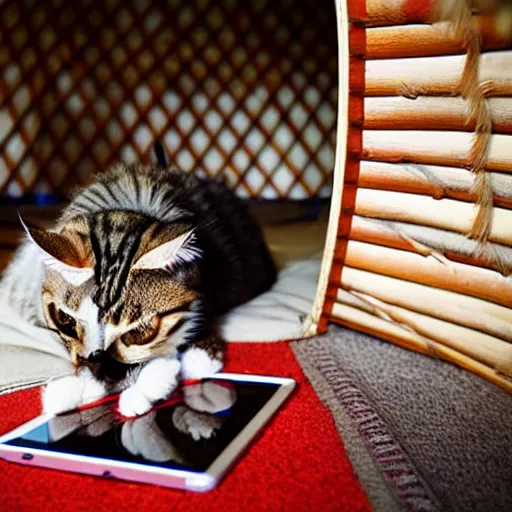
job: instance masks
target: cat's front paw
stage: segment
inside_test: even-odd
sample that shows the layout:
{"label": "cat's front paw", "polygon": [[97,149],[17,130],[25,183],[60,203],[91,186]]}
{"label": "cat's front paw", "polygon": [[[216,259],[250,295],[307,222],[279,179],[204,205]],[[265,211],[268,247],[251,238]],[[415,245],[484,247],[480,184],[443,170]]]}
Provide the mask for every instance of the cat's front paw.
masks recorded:
{"label": "cat's front paw", "polygon": [[223,365],[221,360],[211,356],[209,352],[201,348],[193,347],[186,351],[182,357],[181,364],[182,380],[195,379],[200,379],[221,371]]}
{"label": "cat's front paw", "polygon": [[76,408],[80,405],[83,388],[83,383],[78,375],[72,375],[52,380],[47,384],[42,393],[42,407],[44,413],[56,414]]}
{"label": "cat's front paw", "polygon": [[144,415],[152,408],[152,404],[146,395],[142,392],[140,388],[136,386],[132,386],[121,393],[118,405],[118,411],[123,417],[128,418]]}
{"label": "cat's front paw", "polygon": [[142,415],[148,412],[154,403],[169,398],[177,386],[177,379],[180,369],[180,362],[174,359],[158,358],[147,363],[141,371],[137,378],[136,382],[130,387],[122,392],[119,401],[118,410],[121,415],[128,418]]}
{"label": "cat's front paw", "polygon": [[106,395],[106,390],[104,384],[96,380],[92,374],[88,369],[84,369],[77,375],[67,376],[52,380],[47,384],[42,393],[42,405],[44,413],[56,414],[74,409],[83,404],[92,402]]}
{"label": "cat's front paw", "polygon": [[181,432],[190,435],[195,441],[199,441],[201,439],[209,439],[214,435],[215,431],[221,427],[224,422],[224,418],[205,413],[202,413],[195,411],[184,405],[179,405],[174,409],[172,418],[174,426]]}

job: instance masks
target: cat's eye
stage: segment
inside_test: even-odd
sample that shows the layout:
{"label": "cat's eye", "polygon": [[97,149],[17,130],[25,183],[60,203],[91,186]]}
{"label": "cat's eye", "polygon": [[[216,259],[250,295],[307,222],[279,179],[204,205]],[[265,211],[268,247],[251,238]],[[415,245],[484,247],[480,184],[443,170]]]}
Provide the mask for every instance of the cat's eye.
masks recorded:
{"label": "cat's eye", "polygon": [[158,333],[160,328],[160,320],[159,316],[154,316],[148,324],[144,325],[139,325],[135,327],[121,336],[120,339],[123,344],[127,346],[134,345],[144,345],[154,340]]}
{"label": "cat's eye", "polygon": [[71,338],[78,339],[77,327],[77,323],[75,319],[71,316],[55,306],[53,303],[49,305],[49,312],[53,321],[60,332],[66,336]]}

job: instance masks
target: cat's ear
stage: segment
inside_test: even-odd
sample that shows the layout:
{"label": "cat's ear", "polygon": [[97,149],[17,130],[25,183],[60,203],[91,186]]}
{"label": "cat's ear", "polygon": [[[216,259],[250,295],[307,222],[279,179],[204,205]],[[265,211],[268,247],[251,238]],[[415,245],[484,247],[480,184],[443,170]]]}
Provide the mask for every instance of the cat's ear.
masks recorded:
{"label": "cat's ear", "polygon": [[169,270],[179,263],[194,261],[201,256],[201,252],[196,243],[196,237],[193,229],[192,229],[166,242],[151,250],[139,258],[132,267],[134,269],[165,269]]}
{"label": "cat's ear", "polygon": [[79,254],[74,246],[69,239],[57,233],[48,231],[34,227],[29,227],[24,221],[20,214],[18,214],[22,225],[29,239],[43,252],[45,266],[50,269],[57,272],[70,284],[74,286],[78,286],[84,283],[94,275],[94,269],[90,267],[81,267]]}

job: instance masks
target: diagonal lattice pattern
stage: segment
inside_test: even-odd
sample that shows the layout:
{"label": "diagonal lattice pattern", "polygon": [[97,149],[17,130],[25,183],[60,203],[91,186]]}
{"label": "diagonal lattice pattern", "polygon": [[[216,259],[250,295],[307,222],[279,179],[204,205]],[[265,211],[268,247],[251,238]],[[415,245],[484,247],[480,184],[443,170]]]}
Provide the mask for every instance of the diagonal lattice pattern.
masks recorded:
{"label": "diagonal lattice pattern", "polygon": [[172,163],[186,171],[211,176],[223,175],[227,183],[242,197],[299,199],[329,194],[334,157],[337,84],[337,50],[334,2],[294,2],[290,0],[207,0],[151,2],[147,0],[75,0],[22,0],[4,2],[0,7],[0,195],[18,197],[34,193],[66,195],[72,186],[86,183],[92,174],[119,160],[149,162],[153,140],[162,139],[171,157]]}

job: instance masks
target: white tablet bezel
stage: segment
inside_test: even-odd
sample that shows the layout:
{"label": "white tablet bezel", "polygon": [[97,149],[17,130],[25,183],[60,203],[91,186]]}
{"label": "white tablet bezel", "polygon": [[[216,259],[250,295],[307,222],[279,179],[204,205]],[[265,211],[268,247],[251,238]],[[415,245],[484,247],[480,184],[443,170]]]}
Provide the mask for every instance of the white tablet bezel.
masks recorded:
{"label": "white tablet bezel", "polygon": [[158,485],[173,488],[204,492],[214,488],[257,434],[270,419],[294,389],[296,382],[291,378],[225,373],[220,373],[208,377],[237,382],[248,382],[276,384],[280,386],[271,398],[203,473],[157,467],[80,455],[62,453],[33,448],[14,446],[5,443],[22,435],[51,419],[53,415],[43,414],[0,437],[0,458],[30,466],[34,466],[117,479]]}

